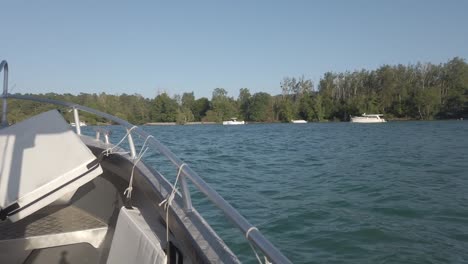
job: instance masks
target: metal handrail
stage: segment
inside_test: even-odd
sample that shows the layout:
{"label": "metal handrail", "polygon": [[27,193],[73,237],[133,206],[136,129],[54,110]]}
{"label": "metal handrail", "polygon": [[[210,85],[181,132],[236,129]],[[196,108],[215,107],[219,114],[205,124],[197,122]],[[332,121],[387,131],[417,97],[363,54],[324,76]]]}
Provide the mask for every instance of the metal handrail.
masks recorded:
{"label": "metal handrail", "polygon": [[[78,104],[56,100],[26,95],[13,95],[5,92],[5,85],[2,97],[5,101],[8,98],[33,101],[53,104],[83,111],[105,118],[121,125],[132,132],[137,134],[143,138],[148,138],[147,144],[151,146],[171,161],[177,168],[181,170],[182,180],[186,177],[219,209],[224,213],[226,217],[236,225],[244,234],[249,234],[245,237],[254,244],[259,249],[260,249],[267,258],[274,263],[291,263],[291,261],[282,254],[270,241],[266,239],[260,231],[251,224],[221,196],[204,181],[201,177],[157,139],[156,139],[142,129],[124,120],[106,113],[84,106]],[[184,200],[184,205],[186,212],[190,212],[191,208],[190,192],[185,183],[182,187],[182,197]],[[6,115],[6,108],[4,103],[4,110],[3,114]],[[75,125],[79,126],[79,123]]]}
{"label": "metal handrail", "polygon": [[2,117],[0,127],[7,126],[8,126],[7,115],[7,100],[6,96],[8,93],[8,65],[7,61],[3,60],[0,64],[0,73],[3,69],[4,73],[3,88],[3,101]]}

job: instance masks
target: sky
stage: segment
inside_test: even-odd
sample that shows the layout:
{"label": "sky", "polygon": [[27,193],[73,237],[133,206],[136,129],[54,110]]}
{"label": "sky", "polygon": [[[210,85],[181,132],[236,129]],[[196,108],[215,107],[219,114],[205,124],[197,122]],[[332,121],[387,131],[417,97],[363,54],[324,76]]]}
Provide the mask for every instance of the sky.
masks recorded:
{"label": "sky", "polygon": [[443,63],[457,56],[468,60],[468,1],[394,0],[334,0],[282,1],[278,0],[194,1],[48,1],[0,0],[0,60],[6,59],[9,64],[9,86],[13,93],[79,93],[140,94],[151,99],[164,90],[171,95],[194,91],[196,97],[211,97],[212,91],[217,87],[227,89],[229,96],[237,97],[241,88],[249,88],[251,92],[281,93],[280,82],[285,77],[303,77],[313,79],[315,86],[326,71],[338,72],[377,68],[385,64],[411,64],[419,62]]}

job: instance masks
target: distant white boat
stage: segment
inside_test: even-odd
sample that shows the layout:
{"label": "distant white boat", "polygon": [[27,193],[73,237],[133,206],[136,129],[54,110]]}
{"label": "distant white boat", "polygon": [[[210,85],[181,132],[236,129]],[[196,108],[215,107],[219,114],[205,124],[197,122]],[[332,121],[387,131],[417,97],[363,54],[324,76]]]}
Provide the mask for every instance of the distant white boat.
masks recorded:
{"label": "distant white boat", "polygon": [[291,123],[300,124],[304,124],[308,122],[305,120],[291,120]]}
{"label": "distant white boat", "polygon": [[365,113],[361,116],[351,116],[351,118],[350,122],[355,123],[381,123],[386,122],[386,120],[380,117],[384,116],[381,114],[367,114]]}
{"label": "distant white boat", "polygon": [[231,118],[231,120],[227,121],[223,121],[223,125],[244,125],[245,123],[245,121],[237,121],[237,118]]}
{"label": "distant white boat", "polygon": [[[87,124],[85,122],[81,121],[80,122],[80,127],[83,126],[87,126]],[[72,122],[69,124],[73,127],[76,127],[76,124],[73,122]]]}

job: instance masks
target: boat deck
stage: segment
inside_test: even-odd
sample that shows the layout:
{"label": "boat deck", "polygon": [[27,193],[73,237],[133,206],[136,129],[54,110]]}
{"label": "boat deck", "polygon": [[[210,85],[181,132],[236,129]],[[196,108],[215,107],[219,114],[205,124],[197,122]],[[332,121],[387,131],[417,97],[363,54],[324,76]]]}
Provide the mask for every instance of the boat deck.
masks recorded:
{"label": "boat deck", "polygon": [[81,243],[87,243],[92,245],[93,247],[98,248],[104,240],[108,228],[105,223],[86,212],[74,206],[60,207],[55,207],[47,207],[39,211],[27,218],[15,223],[7,222],[0,222],[0,252],[6,252],[17,249],[20,247],[24,250],[29,250],[60,246]]}

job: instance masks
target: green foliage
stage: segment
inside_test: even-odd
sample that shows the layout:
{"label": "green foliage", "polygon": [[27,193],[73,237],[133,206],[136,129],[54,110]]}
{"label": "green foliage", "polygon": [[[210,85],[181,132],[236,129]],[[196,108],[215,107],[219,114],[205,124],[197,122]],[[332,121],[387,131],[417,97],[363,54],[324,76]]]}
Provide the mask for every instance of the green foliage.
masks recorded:
{"label": "green foliage", "polygon": [[312,97],[312,104],[313,118],[309,118],[309,120],[317,121],[319,122],[323,120],[324,118],[324,109],[322,101],[322,96],[318,94]]}
{"label": "green foliage", "polygon": [[274,121],[273,107],[272,98],[268,93],[261,92],[253,95],[251,99],[250,107],[248,107],[248,120],[259,122]]}
{"label": "green foliage", "polygon": [[188,122],[193,122],[194,120],[194,116],[190,110],[186,108],[183,108],[177,111],[176,122],[178,124],[185,124]]}
{"label": "green foliage", "polygon": [[176,99],[171,99],[166,93],[162,93],[156,97],[154,101],[151,106],[151,120],[154,122],[174,122],[176,121],[178,106]]}
{"label": "green foliage", "polygon": [[416,119],[455,118],[466,117],[468,113],[467,103],[468,87],[468,65],[463,59],[455,58],[444,64],[436,65],[429,63],[424,64],[420,63],[405,66],[401,65],[393,66],[385,65],[374,71],[362,71],[339,73],[326,72],[319,83],[319,94],[322,98],[323,113],[325,118],[347,120],[349,114],[374,113],[381,113],[391,117]]}
{"label": "green foliage", "polygon": [[[313,81],[304,78],[286,77],[280,82],[281,94],[274,96],[261,92],[252,95],[247,87],[240,89],[237,100],[228,96],[228,92],[222,88],[214,89],[211,101],[206,98],[195,99],[193,92],[176,95],[172,98],[164,92],[152,100],[137,94],[110,95],[105,93],[95,94],[81,93],[77,95],[49,93],[35,95],[40,97],[71,102],[90,107],[116,116],[138,125],[150,122],[176,122],[182,124],[194,121],[220,122],[235,117],[248,121],[261,122],[289,122],[293,119],[304,119],[309,121],[348,120],[350,115],[359,115],[363,113],[381,113],[388,117],[412,119],[456,118],[468,118],[468,65],[463,59],[456,57],[443,64],[419,63],[412,65],[384,65],[373,71],[364,70],[340,73],[326,72],[320,80],[315,91]],[[52,105],[28,101],[10,99],[8,103],[8,119],[10,123],[15,123],[37,114],[57,107]],[[81,111],[81,119],[89,124],[108,124],[108,120]],[[73,120],[73,116],[69,109],[58,107],[69,122]]]}
{"label": "green foliage", "polygon": [[249,120],[250,107],[251,103],[251,96],[250,92],[248,88],[241,88],[239,94],[238,102],[239,106],[239,112],[241,116],[244,120]]}
{"label": "green foliage", "polygon": [[207,98],[203,97],[198,99],[194,102],[193,108],[194,120],[197,121],[201,121],[204,116],[205,118],[207,112],[210,108],[210,102]]}
{"label": "green foliage", "polygon": [[216,118],[216,122],[220,122],[224,120],[228,120],[233,117],[237,117],[238,113],[238,109],[236,101],[234,99],[227,96],[227,91],[222,88],[217,88],[213,91],[212,102],[212,109]]}
{"label": "green foliage", "polygon": [[204,122],[222,122],[222,118],[218,116],[216,112],[212,110],[208,110],[206,113],[206,116],[201,120]]}
{"label": "green foliage", "polygon": [[280,99],[277,103],[275,109],[277,112],[277,120],[281,121],[282,122],[289,122],[293,119],[293,106],[291,102],[291,101],[286,98],[282,98],[284,99]]}
{"label": "green foliage", "polygon": [[195,118],[193,112],[195,109],[195,100],[194,93],[192,92],[190,93],[185,93],[182,95],[180,108],[177,113],[176,123],[180,124],[184,124],[188,122],[193,122]]}

